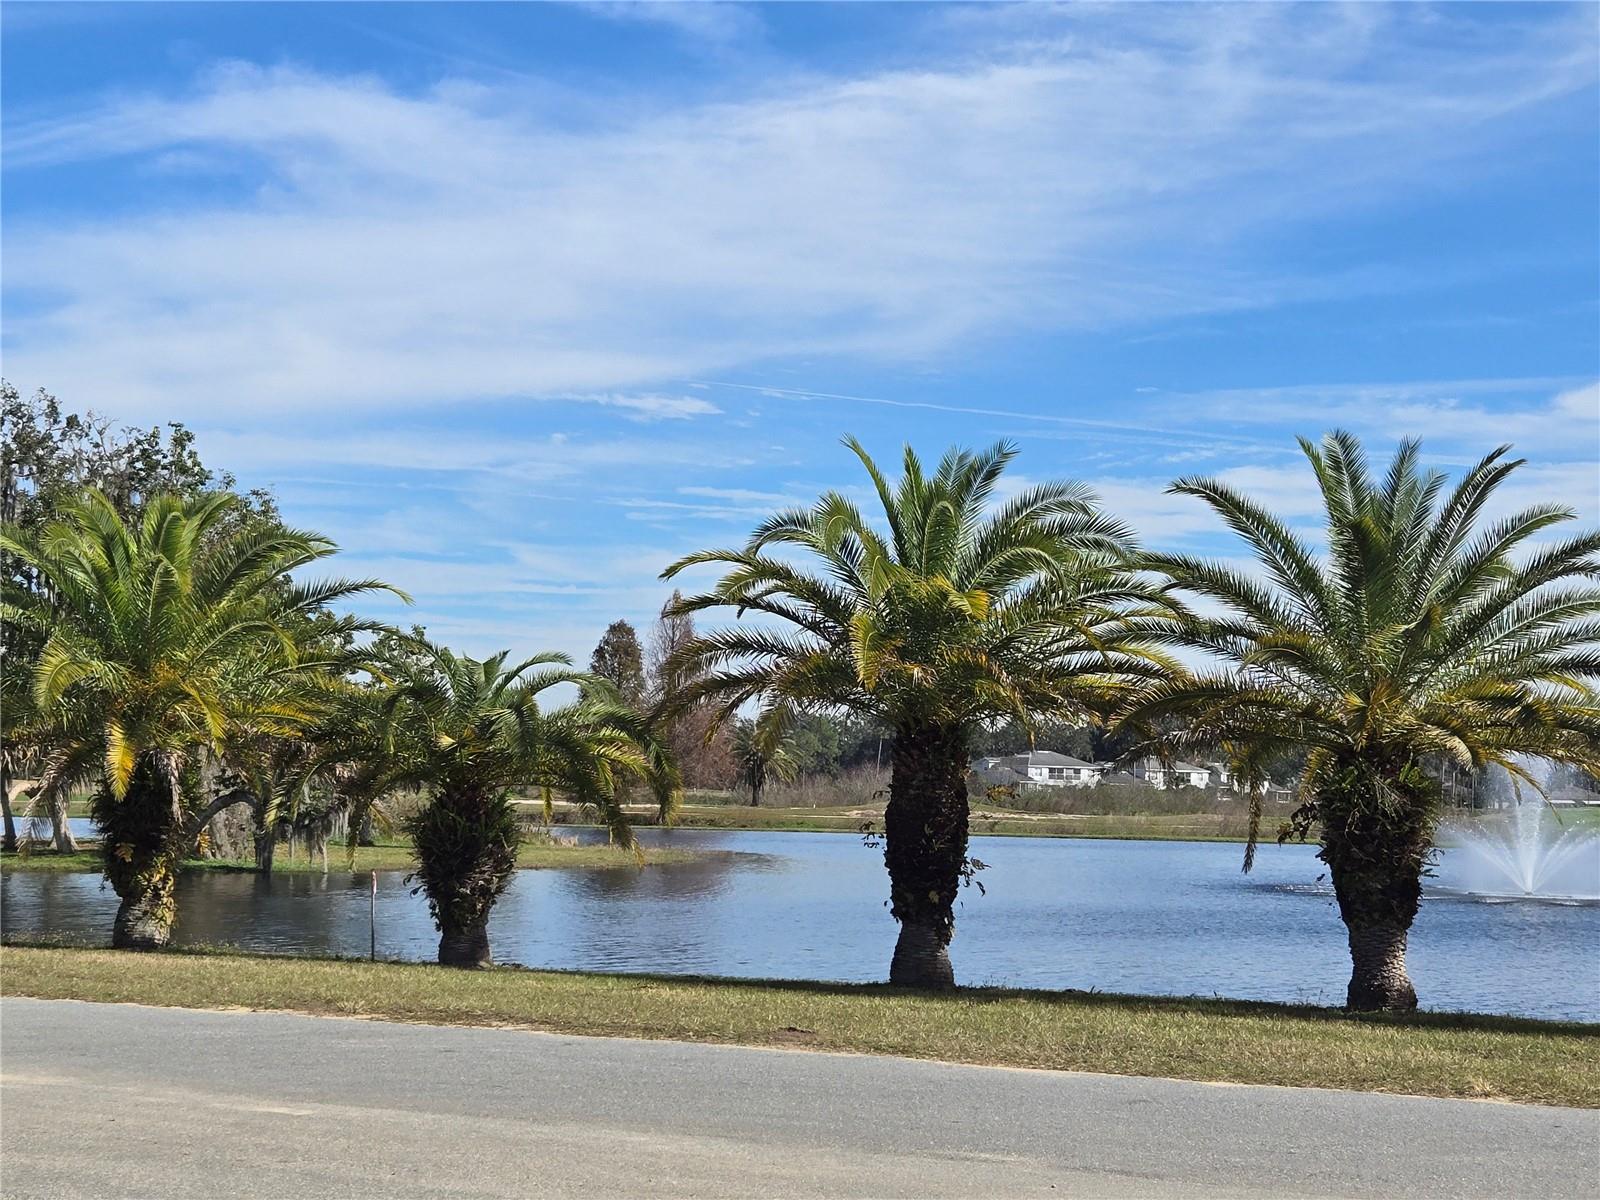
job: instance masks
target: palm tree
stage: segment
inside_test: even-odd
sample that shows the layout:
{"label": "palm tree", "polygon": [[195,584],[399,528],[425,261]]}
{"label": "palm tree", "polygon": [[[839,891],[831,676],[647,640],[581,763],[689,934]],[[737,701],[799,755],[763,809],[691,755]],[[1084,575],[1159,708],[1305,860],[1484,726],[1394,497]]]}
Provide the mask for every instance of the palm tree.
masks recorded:
{"label": "palm tree", "polygon": [[798,767],[790,751],[790,743],[775,730],[755,721],[740,721],[735,728],[732,740],[733,754],[739,769],[741,780],[750,791],[751,806],[759,806],[762,793],[768,781],[786,782],[795,778]]}
{"label": "palm tree", "polygon": [[[406,823],[418,863],[415,875],[441,935],[437,961],[459,967],[487,967],[492,961],[486,925],[492,906],[510,883],[520,834],[508,789],[526,785],[544,793],[547,815],[554,792],[563,793],[606,825],[615,844],[632,849],[633,831],[616,793],[619,777],[638,777],[653,787],[662,820],[670,820],[681,797],[677,770],[638,712],[624,704],[606,680],[569,669],[566,656],[545,653],[508,667],[506,651],[481,661],[426,643],[393,664],[382,753],[390,765],[362,790],[369,798],[401,786],[426,787],[430,798]],[[565,706],[542,710],[538,696],[561,684],[576,685],[580,696]]]}
{"label": "palm tree", "polygon": [[[18,849],[12,796],[13,788],[24,803],[24,815],[32,828],[50,820],[55,850],[59,853],[74,853],[79,850],[68,820],[68,797],[63,789],[42,789],[37,786],[18,787],[19,782],[36,777],[49,743],[49,726],[36,711],[29,672],[25,668],[30,649],[36,653],[44,638],[8,622],[6,633],[24,632],[24,638],[10,637],[4,647],[4,669],[0,671],[0,810],[4,823],[3,847],[8,853]],[[20,658],[19,668],[11,664]]]}
{"label": "palm tree", "polygon": [[387,586],[374,581],[291,582],[289,573],[336,552],[323,537],[274,524],[230,522],[238,500],[225,492],[187,501],[172,495],[152,498],[134,522],[125,521],[102,493],[91,490],[42,529],[0,531],[0,548],[17,556],[48,584],[40,591],[9,590],[4,597],[4,619],[43,635],[42,648],[27,670],[44,753],[40,790],[49,793],[88,783],[98,786],[92,810],[101,830],[104,872],[121,900],[113,932],[113,946],[145,949],[166,943],[174,920],[176,871],[196,832],[191,821],[203,754],[218,752],[225,738],[240,728],[291,735],[305,713],[302,698],[326,686],[324,663],[299,655],[291,630],[293,618],[351,594]]}
{"label": "palm tree", "polygon": [[[1136,679],[1163,668],[1163,661],[1137,648],[1137,623],[1153,596],[1129,566],[1133,547],[1129,530],[1100,511],[1090,490],[1069,481],[1035,485],[991,509],[991,499],[1016,449],[1003,442],[980,454],[952,449],[930,479],[908,446],[901,479],[894,489],[858,442],[847,439],[877,490],[887,539],[844,494],[827,492],[810,508],[779,512],[757,528],[743,549],[714,549],[691,555],[667,568],[668,578],[693,565],[716,563],[729,570],[711,591],[679,602],[683,613],[723,607],[773,620],[699,635],[679,650],[680,704],[714,698],[723,722],[752,700],[761,702],[761,721],[785,726],[798,714],[842,709],[882,721],[894,734],[885,835],[892,913],[901,925],[889,975],[893,983],[930,987],[954,986],[948,951],[957,891],[968,872],[968,738],[986,721],[1011,717],[1029,726],[1038,716],[1083,719]],[[805,567],[791,562],[791,548],[810,559]]]}
{"label": "palm tree", "polygon": [[287,689],[286,701],[297,705],[302,719],[289,737],[251,727],[236,727],[223,741],[220,754],[221,777],[250,809],[254,858],[257,871],[271,872],[281,832],[303,818],[314,792],[323,794],[323,804],[311,806],[326,817],[352,806],[351,780],[364,776],[363,762],[351,760],[357,750],[375,767],[382,767],[382,754],[375,734],[359,745],[350,735],[353,720],[365,719],[370,730],[375,718],[374,685],[355,682],[359,675],[370,676],[390,640],[404,636],[384,626],[368,626],[381,635],[370,647],[357,647],[350,635],[349,623],[322,609],[310,619],[297,619],[289,624],[302,653],[315,656],[326,670],[325,686],[308,696],[299,678],[279,679],[276,686]]}
{"label": "palm tree", "polygon": [[1282,836],[1317,829],[1346,927],[1353,964],[1346,1005],[1359,1010],[1415,1008],[1416,996],[1405,967],[1405,950],[1441,804],[1440,784],[1423,768],[1435,755],[1475,769],[1495,763],[1532,785],[1520,755],[1540,756],[1593,769],[1600,764],[1600,711],[1591,682],[1600,670],[1599,532],[1548,542],[1532,540],[1575,514],[1561,505],[1538,505],[1485,525],[1482,517],[1498,486],[1520,466],[1502,445],[1469,470],[1444,500],[1445,477],[1419,468],[1419,443],[1403,441],[1381,482],[1370,477],[1362,445],[1348,433],[1334,432],[1319,447],[1300,441],[1320,486],[1328,548],[1321,558],[1266,509],[1213,479],[1180,479],[1171,490],[1202,499],[1249,545],[1264,579],[1216,562],[1175,555],[1153,560],[1175,589],[1222,605],[1222,616],[1187,614],[1168,630],[1166,642],[1220,658],[1222,667],[1156,684],[1122,714],[1132,726],[1181,723],[1148,744],[1167,753],[1221,746],[1247,779],[1284,751],[1306,751],[1300,807]]}

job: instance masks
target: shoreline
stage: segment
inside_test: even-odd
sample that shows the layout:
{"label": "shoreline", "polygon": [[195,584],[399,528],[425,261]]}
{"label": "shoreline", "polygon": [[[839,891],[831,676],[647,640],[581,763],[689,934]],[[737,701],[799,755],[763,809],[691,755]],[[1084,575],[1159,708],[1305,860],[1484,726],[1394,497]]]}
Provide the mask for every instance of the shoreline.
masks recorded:
{"label": "shoreline", "polygon": [[[644,848],[642,862],[630,852],[607,845],[552,845],[529,839],[519,847],[516,870],[595,870],[638,869],[695,862],[726,856],[736,851],[667,847]],[[0,852],[0,872],[31,873],[99,874],[102,870],[98,842],[80,838],[80,851],[61,855],[50,846],[34,847],[25,852]],[[358,847],[352,860],[343,845],[329,847],[326,873],[412,870],[416,865],[408,843],[381,843],[376,846]],[[186,859],[178,871],[259,874],[253,860]],[[270,874],[324,874],[321,856],[300,855],[291,860],[280,854],[274,861]]]}
{"label": "shoreline", "polygon": [[1230,1000],[993,988],[924,993],[875,984],[545,971],[509,966],[468,972],[429,964],[245,954],[211,947],[144,953],[9,941],[0,946],[0,995],[198,1008],[256,1009],[434,1024],[515,1027],[561,1033],[812,1049],[1003,1066],[1485,1099],[1600,1109],[1600,1024],[1463,1013],[1349,1014],[1339,1009]]}
{"label": "shoreline", "polygon": [[[969,818],[969,836],[1063,840],[1247,844],[1243,832],[1196,830],[1190,822],[1210,818],[1220,823],[1228,819],[1227,814],[1031,814],[978,811]],[[819,833],[863,837],[869,832],[881,836],[882,810],[857,807],[846,811],[747,808],[743,806],[691,806],[670,825],[656,824],[644,810],[636,813],[635,829],[752,833]],[[555,822],[530,830],[519,851],[518,869],[608,869],[635,865],[627,853],[602,845],[550,846],[537,839],[560,835],[560,831],[603,828],[586,822],[565,822],[559,805]],[[95,839],[81,837],[78,855],[60,856],[45,842],[26,852],[0,852],[0,871],[100,872]],[[376,847],[359,847],[355,864],[348,862],[343,845],[329,850],[328,869],[363,871],[405,869],[414,865],[408,850],[398,843],[384,843]],[[644,867],[674,864],[736,851],[701,850],[659,846],[645,849]],[[181,870],[255,872],[254,864],[246,860],[187,859]],[[272,868],[274,873],[321,872],[321,859],[297,858],[290,861],[279,855]],[[1600,830],[1600,811],[1573,819],[1570,813],[1560,815],[1569,828]],[[1260,847],[1278,845],[1274,828],[1265,822]],[[1455,844],[1445,829],[1435,848],[1448,850]],[[1314,836],[1301,841],[1290,838],[1284,845],[1318,845]]]}

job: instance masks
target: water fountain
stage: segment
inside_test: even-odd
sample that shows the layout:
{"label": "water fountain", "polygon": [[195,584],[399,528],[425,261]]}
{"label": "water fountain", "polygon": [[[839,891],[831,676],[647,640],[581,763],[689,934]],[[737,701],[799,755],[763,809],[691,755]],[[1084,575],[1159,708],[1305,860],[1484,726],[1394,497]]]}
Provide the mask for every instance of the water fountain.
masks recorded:
{"label": "water fountain", "polygon": [[1600,900],[1600,830],[1563,820],[1540,799],[1526,798],[1509,811],[1454,828],[1448,840],[1450,847],[1440,865],[1439,877],[1453,890],[1481,896],[1569,900]]}

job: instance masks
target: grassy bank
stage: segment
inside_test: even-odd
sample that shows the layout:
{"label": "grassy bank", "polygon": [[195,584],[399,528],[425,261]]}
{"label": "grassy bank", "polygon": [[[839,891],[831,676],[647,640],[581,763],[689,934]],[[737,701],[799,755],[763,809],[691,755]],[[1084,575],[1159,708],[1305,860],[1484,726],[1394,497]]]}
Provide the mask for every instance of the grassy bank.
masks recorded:
{"label": "grassy bank", "polygon": [[[969,825],[973,835],[1073,837],[1173,840],[1242,841],[1246,833],[1243,821],[1229,814],[1209,813],[1165,814],[1031,814],[975,806]],[[883,804],[840,809],[764,807],[685,804],[676,824],[690,828],[836,832],[861,832],[864,825],[882,829]],[[641,822],[647,816],[641,808],[639,815]]]}
{"label": "grassy bank", "polygon": [[[970,818],[970,833],[983,836],[1073,837],[1109,839],[1244,842],[1246,835],[1246,818],[1236,810],[1212,812],[1072,814],[1023,812],[976,804]],[[677,824],[681,827],[732,830],[860,833],[865,826],[882,829],[883,802],[841,807],[747,805],[728,803],[690,803],[683,805]],[[529,844],[524,846],[522,865],[532,868],[609,866],[605,847],[582,847],[573,852]],[[1600,808],[1553,810],[1556,821],[1568,828],[1600,829]],[[388,856],[365,847],[356,870],[406,866],[408,850],[401,847]],[[1504,819],[1503,813],[1450,813],[1448,824],[1494,824]],[[579,824],[586,820],[573,807],[557,802],[556,825]],[[274,869],[320,870],[320,860],[287,862],[280,858]],[[654,810],[636,805],[629,810],[638,825],[654,824]],[[668,862],[691,852],[660,850],[648,853],[650,863]],[[1264,841],[1273,841],[1282,812],[1273,812],[1263,824]],[[68,860],[53,867],[42,862],[26,869],[80,869]],[[543,812],[542,802],[524,801],[529,810]],[[1440,841],[1448,846],[1453,837],[1447,824]],[[330,861],[344,852],[330,849]],[[12,856],[2,856],[0,862],[11,865]],[[196,866],[218,865],[198,860]]]}
{"label": "grassy bank", "polygon": [[508,969],[468,973],[431,966],[187,953],[135,955],[102,950],[8,946],[0,954],[0,994],[196,1007],[235,1007],[435,1023],[519,1027],[578,1034],[674,1039],[887,1054],[961,1062],[1249,1083],[1310,1086],[1600,1107],[1600,1026],[1433,1014],[1405,1018],[1355,1017],[1324,1009],[1230,1002],[985,989],[938,995],[898,992],[887,987],[552,973]]}
{"label": "grassy bank", "polygon": [[[1247,819],[1242,811],[1155,813],[1064,814],[1023,812],[975,804],[968,825],[973,836],[1071,837],[1109,839],[1242,842],[1247,837]],[[737,830],[861,833],[866,825],[881,831],[884,805],[880,803],[840,808],[790,807],[687,803],[682,807],[677,823],[680,827]],[[1600,829],[1600,808],[1553,810],[1554,819],[1566,828]],[[1492,825],[1505,820],[1503,813],[1451,813],[1440,838],[1443,845],[1453,840],[1450,826],[1458,823]],[[1284,811],[1273,810],[1263,822],[1263,842],[1273,842]],[[652,824],[652,812],[639,807],[633,814],[639,824]],[[557,807],[557,822],[577,818]]]}
{"label": "grassy bank", "polygon": [[[517,865],[524,869],[630,869],[640,865],[633,853],[605,845],[572,845],[531,840],[519,847]],[[69,854],[60,854],[50,847],[34,847],[20,854],[0,853],[0,871],[29,871],[100,872],[101,864],[98,850],[92,848]],[[414,865],[410,843],[397,841],[356,849],[353,863],[344,845],[330,846],[327,860],[329,871],[409,869]],[[643,866],[688,862],[718,853],[674,848],[645,849]],[[281,846],[273,864],[274,872],[322,872],[322,857],[301,855],[290,859]],[[187,870],[254,870],[253,862],[194,858],[184,863]]]}

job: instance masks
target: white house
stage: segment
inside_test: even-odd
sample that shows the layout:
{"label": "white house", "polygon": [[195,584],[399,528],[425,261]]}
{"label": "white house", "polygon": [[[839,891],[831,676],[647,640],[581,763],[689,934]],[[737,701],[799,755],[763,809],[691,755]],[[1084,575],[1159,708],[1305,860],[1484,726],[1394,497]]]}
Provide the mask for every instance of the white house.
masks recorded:
{"label": "white house", "polygon": [[1213,780],[1213,768],[1180,761],[1173,761],[1169,766],[1156,757],[1146,757],[1135,762],[1128,770],[1134,777],[1160,789],[1183,787],[1205,788],[1216,782],[1220,786],[1224,785],[1222,779]]}
{"label": "white house", "polygon": [[1093,763],[1051,751],[1034,751],[1023,754],[980,758],[971,764],[971,771],[986,783],[1004,786],[1024,785],[1054,787],[1070,786],[1083,787],[1097,785],[1110,765]]}

